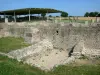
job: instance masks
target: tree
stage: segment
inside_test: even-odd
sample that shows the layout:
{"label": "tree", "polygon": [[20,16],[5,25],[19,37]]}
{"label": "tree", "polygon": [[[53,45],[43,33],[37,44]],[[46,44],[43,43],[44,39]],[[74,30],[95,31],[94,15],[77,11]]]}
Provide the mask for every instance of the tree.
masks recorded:
{"label": "tree", "polygon": [[94,12],[95,17],[97,17],[99,13],[100,12]]}
{"label": "tree", "polygon": [[89,16],[91,17],[95,17],[98,16],[99,13],[97,12],[90,12]]}
{"label": "tree", "polygon": [[96,16],[94,12],[90,12],[89,16],[91,17],[95,17]]}
{"label": "tree", "polygon": [[99,13],[100,12],[86,12],[84,16],[85,17],[97,17]]}
{"label": "tree", "polygon": [[49,15],[49,17],[52,17],[52,15]]}
{"label": "tree", "polygon": [[68,17],[68,13],[66,12],[62,12],[61,15],[61,17]]}
{"label": "tree", "polygon": [[88,17],[89,16],[89,12],[86,12],[84,16],[84,17]]}
{"label": "tree", "polygon": [[46,16],[46,13],[42,13],[41,16],[44,17]]}
{"label": "tree", "polygon": [[100,17],[100,13],[98,13],[97,17]]}
{"label": "tree", "polygon": [[60,16],[55,16],[58,17]]}
{"label": "tree", "polygon": [[1,21],[1,17],[0,15],[0,19]]}

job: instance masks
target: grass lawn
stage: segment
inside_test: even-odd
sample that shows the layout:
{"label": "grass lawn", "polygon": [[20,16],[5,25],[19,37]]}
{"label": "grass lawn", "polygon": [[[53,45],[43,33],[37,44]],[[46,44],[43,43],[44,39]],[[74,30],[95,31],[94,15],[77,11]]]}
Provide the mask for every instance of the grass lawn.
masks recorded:
{"label": "grass lawn", "polygon": [[30,65],[24,64],[21,62],[17,62],[16,60],[7,58],[8,57],[2,56],[0,54],[0,75],[100,75],[100,65],[90,65],[76,66],[69,65],[63,66],[65,65],[59,66],[57,67],[52,70],[47,72],[43,71],[38,68],[29,66]]}
{"label": "grass lawn", "polygon": [[29,44],[25,43],[23,38],[19,38],[11,37],[2,37],[4,38],[0,38],[0,52],[6,52],[6,53],[11,51],[14,50],[18,49],[29,46]]}
{"label": "grass lawn", "polygon": [[44,75],[44,71],[41,70],[37,68],[29,66],[30,65],[24,64],[21,62],[17,62],[16,60],[7,58],[8,57],[2,56],[0,54],[0,75]]}

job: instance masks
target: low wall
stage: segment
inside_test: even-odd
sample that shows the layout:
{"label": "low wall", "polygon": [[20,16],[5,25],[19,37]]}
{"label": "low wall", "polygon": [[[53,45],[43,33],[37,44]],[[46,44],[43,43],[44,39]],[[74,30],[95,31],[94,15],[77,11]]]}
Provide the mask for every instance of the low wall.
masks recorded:
{"label": "low wall", "polygon": [[36,26],[32,26],[28,27],[30,26],[25,27],[21,26],[15,26],[15,24],[13,28],[13,26],[9,26],[11,27],[7,29],[9,30],[5,30],[9,32],[9,36],[19,36],[25,38],[26,41],[33,44],[38,43],[38,42],[43,40],[44,39],[49,39],[52,43],[54,48],[60,49],[67,50],[69,54],[69,56],[72,54],[78,56],[76,55],[81,55],[83,54],[89,56],[93,56],[91,55],[95,56],[97,56],[95,55],[100,56],[100,23],[95,23],[88,25],[81,24],[77,23],[63,23],[65,24],[58,23],[60,24],[52,23],[46,23],[46,25],[42,23],[40,25]]}
{"label": "low wall", "polygon": [[[96,18],[98,18],[100,23],[100,17],[71,17],[70,18],[70,19],[74,20],[74,19],[79,20],[94,20],[94,21],[98,19]],[[69,19],[69,18],[70,17],[65,18],[64,17],[58,18],[58,17],[55,19],[63,19],[61,20],[65,19]]]}

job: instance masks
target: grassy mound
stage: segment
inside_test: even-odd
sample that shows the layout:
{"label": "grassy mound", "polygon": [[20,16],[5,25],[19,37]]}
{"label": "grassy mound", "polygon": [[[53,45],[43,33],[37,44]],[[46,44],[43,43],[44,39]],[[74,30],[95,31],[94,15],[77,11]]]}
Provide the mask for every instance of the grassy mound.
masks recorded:
{"label": "grassy mound", "polygon": [[18,49],[29,46],[29,44],[25,43],[23,38],[19,38],[11,37],[2,37],[4,38],[0,38],[0,52],[9,52],[9,51]]}
{"label": "grassy mound", "polygon": [[100,75],[100,65],[89,65],[77,66],[73,66],[71,65],[69,66],[70,65],[64,66],[65,65],[59,66],[50,71],[46,72],[39,69],[35,67],[32,67],[26,64],[20,63],[22,62],[17,62],[16,60],[7,58],[8,57],[2,56],[0,54],[0,75]]}

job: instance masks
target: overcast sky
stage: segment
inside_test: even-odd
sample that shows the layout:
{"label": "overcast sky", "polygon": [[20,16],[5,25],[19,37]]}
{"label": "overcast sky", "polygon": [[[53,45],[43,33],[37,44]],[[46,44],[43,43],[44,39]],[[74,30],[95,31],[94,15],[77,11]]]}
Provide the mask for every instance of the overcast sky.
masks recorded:
{"label": "overcast sky", "polygon": [[68,12],[70,14],[68,15],[75,16],[83,16],[85,12],[97,11],[100,12],[100,0],[0,0],[0,11],[5,10],[17,9],[22,8],[52,8]]}

